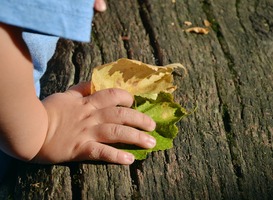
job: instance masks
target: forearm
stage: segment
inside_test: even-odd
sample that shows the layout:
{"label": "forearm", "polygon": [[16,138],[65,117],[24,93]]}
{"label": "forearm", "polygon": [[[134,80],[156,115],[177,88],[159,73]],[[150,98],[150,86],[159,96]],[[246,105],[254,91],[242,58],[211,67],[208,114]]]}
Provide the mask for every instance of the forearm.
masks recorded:
{"label": "forearm", "polygon": [[17,158],[25,160],[30,160],[37,154],[41,147],[46,136],[48,123],[47,114],[42,104],[36,96],[35,93],[33,78],[33,67],[28,50],[21,37],[21,32],[18,28],[13,28],[9,26],[0,24],[0,58],[1,62],[0,67],[0,72],[1,76],[0,83],[0,92],[1,96],[0,103],[0,146],[3,151]]}
{"label": "forearm", "polygon": [[[23,109],[19,108],[14,108],[15,114],[13,115],[5,116],[3,120],[2,116],[0,120],[1,122],[1,136],[0,142],[1,150],[5,152],[10,155],[19,159],[28,161],[35,157],[41,148],[44,142],[46,136],[48,123],[46,111],[44,110],[43,105],[35,105],[34,103],[32,108],[27,107]],[[1,111],[2,114],[2,108]]]}

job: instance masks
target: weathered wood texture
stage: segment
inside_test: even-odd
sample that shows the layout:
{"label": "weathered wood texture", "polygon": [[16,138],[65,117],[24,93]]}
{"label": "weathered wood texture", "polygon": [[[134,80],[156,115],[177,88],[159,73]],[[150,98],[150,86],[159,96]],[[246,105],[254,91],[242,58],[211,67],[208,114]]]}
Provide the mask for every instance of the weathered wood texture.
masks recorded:
{"label": "weathered wood texture", "polygon": [[[13,198],[18,199],[256,199],[273,199],[273,24],[273,0],[143,0],[112,1],[108,0],[108,10],[104,13],[97,13],[93,23],[92,42],[88,44],[78,43],[65,40],[59,41],[57,50],[42,81],[44,97],[54,92],[61,91],[80,81],[88,81],[93,67],[116,60],[122,57],[126,57],[152,64],[161,65],[177,62],[182,63],[188,70],[187,76],[183,78],[176,75],[175,79],[178,89],[175,94],[175,99],[189,110],[198,104],[196,112],[178,124],[180,132],[174,143],[174,149],[153,153],[144,161],[135,163],[131,166],[123,166],[101,163],[76,163],[64,165],[48,166],[31,165],[19,163],[17,173],[12,179],[1,186],[0,193],[1,199]],[[184,32],[187,27],[183,22],[190,21],[197,26],[202,26],[205,18],[213,24],[208,35],[201,35]]]}

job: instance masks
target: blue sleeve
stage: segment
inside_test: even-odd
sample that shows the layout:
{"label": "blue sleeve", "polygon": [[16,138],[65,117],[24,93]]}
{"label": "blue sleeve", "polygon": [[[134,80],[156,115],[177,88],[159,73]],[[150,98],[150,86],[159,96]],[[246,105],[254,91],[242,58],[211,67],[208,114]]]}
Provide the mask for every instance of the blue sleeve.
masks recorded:
{"label": "blue sleeve", "polygon": [[35,86],[36,94],[38,96],[40,96],[40,80],[46,70],[48,62],[53,55],[55,51],[57,42],[59,38],[55,36],[50,36],[36,33],[24,32],[23,31],[22,36],[22,37],[28,47],[30,53],[32,58],[32,62],[34,67],[34,69],[33,73]]}
{"label": "blue sleeve", "polygon": [[30,30],[30,32],[25,31],[22,36],[29,49],[32,59],[34,67],[34,78],[36,93],[38,97],[40,94],[40,79],[46,70],[47,63],[54,53],[59,36],[60,37],[82,42],[90,42],[91,28],[93,13],[94,0],[0,0],[0,22],[24,28],[26,30]]}
{"label": "blue sleeve", "polygon": [[53,35],[64,38],[84,42],[90,41],[91,25],[93,13],[94,0],[0,0],[0,22],[16,26],[21,27],[45,34]]}

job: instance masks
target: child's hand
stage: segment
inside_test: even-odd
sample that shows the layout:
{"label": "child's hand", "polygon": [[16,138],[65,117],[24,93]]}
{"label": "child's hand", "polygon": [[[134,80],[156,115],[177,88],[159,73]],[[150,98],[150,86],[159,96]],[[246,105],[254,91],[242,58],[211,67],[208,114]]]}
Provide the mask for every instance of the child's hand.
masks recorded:
{"label": "child's hand", "polygon": [[149,117],[135,110],[129,108],[133,102],[132,96],[124,90],[116,89],[109,89],[97,92],[89,96],[90,86],[87,82],[73,87],[64,93],[58,93],[48,97],[43,102],[48,113],[49,123],[49,130],[42,148],[34,160],[35,162],[46,163],[56,163],[69,161],[88,160],[100,160],[122,164],[130,164],[134,161],[134,157],[130,154],[107,145],[111,143],[120,143],[133,144],[145,148],[151,148],[155,146],[155,139],[139,129],[150,131],[154,130],[155,126],[155,122]]}

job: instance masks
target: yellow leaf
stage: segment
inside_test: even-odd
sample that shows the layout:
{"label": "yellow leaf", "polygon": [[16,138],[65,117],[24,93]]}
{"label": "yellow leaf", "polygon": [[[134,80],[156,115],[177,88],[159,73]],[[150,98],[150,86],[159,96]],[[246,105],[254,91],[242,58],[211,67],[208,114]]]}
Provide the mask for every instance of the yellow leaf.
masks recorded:
{"label": "yellow leaf", "polygon": [[137,95],[151,98],[156,99],[157,95],[161,92],[171,93],[177,88],[173,84],[173,78],[172,73],[175,67],[180,67],[184,68],[181,64],[177,63],[161,67],[150,65],[137,61],[123,58],[114,62],[107,64],[94,68],[92,75],[91,89],[91,93],[101,90],[109,88],[118,88],[126,90],[133,95]]}

